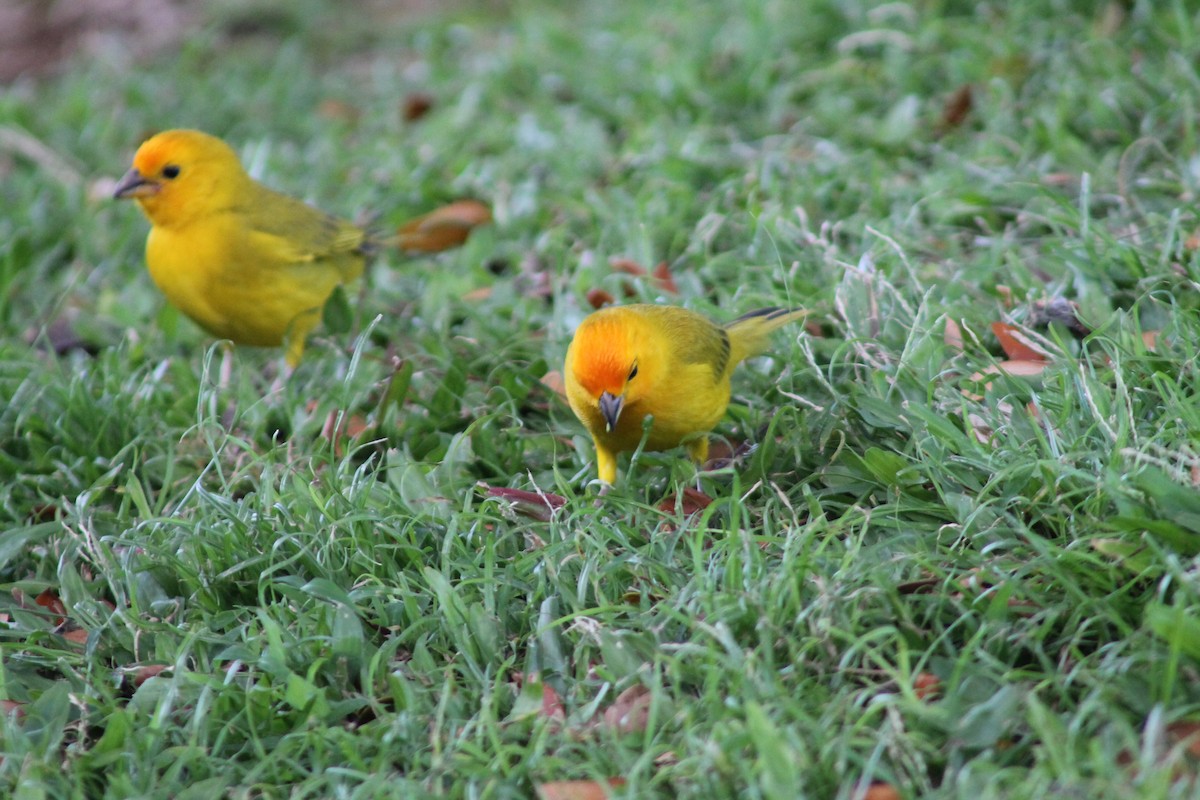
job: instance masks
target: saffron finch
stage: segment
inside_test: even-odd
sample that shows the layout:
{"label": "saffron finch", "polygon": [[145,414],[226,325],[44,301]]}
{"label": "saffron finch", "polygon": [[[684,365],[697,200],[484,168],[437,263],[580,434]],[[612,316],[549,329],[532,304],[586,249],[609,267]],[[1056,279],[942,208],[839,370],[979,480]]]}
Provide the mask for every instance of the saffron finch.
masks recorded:
{"label": "saffron finch", "polygon": [[[645,434],[645,449],[656,451],[685,445],[692,458],[702,465],[708,454],[707,432],[724,416],[730,397],[730,376],[735,366],[746,358],[765,351],[769,334],[778,327],[807,315],[807,311],[772,308],[757,309],[723,326],[685,308],[640,304],[603,308],[589,315],[576,331],[566,355],[564,370],[566,394],[571,406],[594,440],[599,478],[612,485],[617,477],[617,454],[637,449]],[[647,433],[642,430],[646,416],[654,418]]]}
{"label": "saffron finch", "polygon": [[361,276],[368,256],[382,243],[430,253],[462,242],[472,226],[491,219],[486,207],[472,201],[461,201],[410,222],[391,240],[373,240],[362,228],[259,184],[243,169],[234,150],[221,139],[199,131],[179,129],[162,132],[142,143],[134,157],[132,167],[116,186],[114,198],[134,198],[152,225],[146,244],[146,260],[151,277],[170,302],[212,335],[241,344],[261,346],[287,345],[286,360],[293,368],[302,356],[306,337],[318,322],[322,308],[336,287]]}

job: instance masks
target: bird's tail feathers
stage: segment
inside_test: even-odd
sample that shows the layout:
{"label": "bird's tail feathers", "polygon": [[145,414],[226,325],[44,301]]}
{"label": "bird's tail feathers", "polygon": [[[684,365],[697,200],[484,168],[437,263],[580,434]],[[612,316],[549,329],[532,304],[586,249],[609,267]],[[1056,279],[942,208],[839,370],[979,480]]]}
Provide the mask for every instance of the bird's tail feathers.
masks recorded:
{"label": "bird's tail feathers", "polygon": [[767,307],[751,311],[726,324],[725,329],[730,341],[732,362],[736,363],[746,358],[764,351],[767,347],[769,335],[778,328],[789,323],[803,318],[810,314],[810,310],[778,307]]}

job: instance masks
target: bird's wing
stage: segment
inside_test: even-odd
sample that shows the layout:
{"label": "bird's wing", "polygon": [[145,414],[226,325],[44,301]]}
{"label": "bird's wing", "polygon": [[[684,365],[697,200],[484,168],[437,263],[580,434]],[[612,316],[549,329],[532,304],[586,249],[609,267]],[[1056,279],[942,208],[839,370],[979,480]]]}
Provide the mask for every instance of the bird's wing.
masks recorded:
{"label": "bird's wing", "polygon": [[686,314],[670,313],[675,310],[668,307],[661,307],[669,313],[661,315],[661,321],[674,345],[673,352],[681,365],[700,365],[710,367],[715,379],[722,375],[729,366],[730,350],[730,340],[725,330],[702,317],[691,313]]}
{"label": "bird's wing", "polygon": [[365,231],[349,222],[336,218],[291,197],[265,189],[247,202],[247,206],[239,210],[260,245],[271,250],[279,260],[290,263],[308,263],[326,260],[337,260],[342,256],[366,254]]}

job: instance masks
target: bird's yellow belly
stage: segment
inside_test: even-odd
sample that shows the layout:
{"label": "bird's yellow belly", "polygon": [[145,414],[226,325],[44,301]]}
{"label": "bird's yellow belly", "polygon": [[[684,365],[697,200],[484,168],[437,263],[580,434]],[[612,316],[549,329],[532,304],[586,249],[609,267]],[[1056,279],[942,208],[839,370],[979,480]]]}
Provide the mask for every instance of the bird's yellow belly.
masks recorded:
{"label": "bird's yellow belly", "polygon": [[171,231],[155,228],[147,242],[147,264],[153,280],[171,303],[213,335],[240,344],[260,346],[280,346],[286,339],[303,338],[319,319],[320,310],[335,286],[341,282],[341,272],[331,265],[271,263],[271,258],[232,246],[217,230],[205,236],[192,232],[186,237],[175,236]]}

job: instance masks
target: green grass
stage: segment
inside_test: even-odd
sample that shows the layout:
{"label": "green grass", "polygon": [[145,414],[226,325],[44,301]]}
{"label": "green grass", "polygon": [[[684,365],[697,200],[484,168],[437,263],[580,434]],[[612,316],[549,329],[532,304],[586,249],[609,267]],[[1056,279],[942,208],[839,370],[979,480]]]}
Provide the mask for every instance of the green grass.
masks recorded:
{"label": "green grass", "polygon": [[[379,21],[312,2],[278,10],[253,36],[228,12],[212,12],[175,54],[132,65],[119,52],[0,89],[0,124],[26,132],[68,161],[67,178],[14,151],[0,155],[0,697],[23,705],[0,720],[0,794],[21,798],[530,797],[547,780],[625,778],[621,797],[857,798],[876,779],[912,798],[1193,797],[1198,766],[1172,735],[1200,717],[1200,452],[1197,171],[1200,19],[1188,3],[911,3],[527,2]],[[141,263],[146,224],[133,206],[97,196],[150,130],[197,126],[230,140],[261,180],[342,215],[390,225],[458,196],[483,198],[497,219],[456,252],[376,262],[354,332],[320,334],[291,378],[277,383],[279,353],[217,346],[159,297]],[[642,454],[598,505],[591,449],[571,411],[539,382],[560,360],[592,287],[623,295],[683,304],[722,320],[770,304],[812,307],[815,327],[777,333],[773,354],[742,366],[719,437],[759,444],[742,463],[698,477],[712,505],[688,518],[674,500],[697,476],[680,453]],[[1010,320],[1056,353],[1040,376],[969,378],[1005,358],[990,325]],[[649,690],[648,721],[629,733],[589,722],[632,685]],[[547,522],[486,495],[483,484],[557,493],[567,501]],[[616,257],[671,265],[679,297],[611,270]],[[1038,322],[1039,302],[1073,300],[1089,335]],[[946,100],[970,83],[975,105],[961,125],[943,123]],[[564,725],[542,718],[536,673],[563,698]],[[436,99],[426,118],[405,123],[399,109],[414,90]],[[62,599],[70,622],[33,600],[46,590]],[[351,418],[368,426],[354,438],[326,433]],[[939,679],[934,698],[917,692],[918,675]],[[961,324],[963,347],[946,342],[947,319]],[[333,98],[359,113],[321,113]],[[82,345],[55,352],[65,329]]]}

